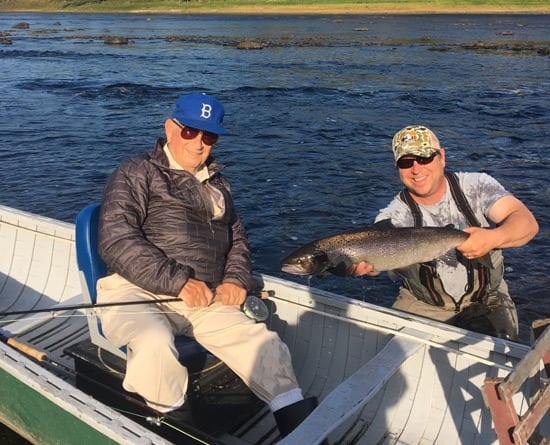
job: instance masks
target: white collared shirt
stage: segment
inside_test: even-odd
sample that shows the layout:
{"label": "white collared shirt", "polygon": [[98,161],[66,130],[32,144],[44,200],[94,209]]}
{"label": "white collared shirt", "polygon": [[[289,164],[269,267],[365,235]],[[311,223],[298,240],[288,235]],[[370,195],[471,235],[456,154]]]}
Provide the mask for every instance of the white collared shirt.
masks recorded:
{"label": "white collared shirt", "polygon": [[[209,184],[207,181],[210,177],[210,173],[207,166],[204,164],[194,176],[204,187],[204,188],[211,200],[213,212],[213,220],[221,219],[225,212],[225,201],[221,191]],[[174,158],[169,149],[168,144],[165,144],[163,149],[168,159],[170,168],[176,170],[185,170]]]}

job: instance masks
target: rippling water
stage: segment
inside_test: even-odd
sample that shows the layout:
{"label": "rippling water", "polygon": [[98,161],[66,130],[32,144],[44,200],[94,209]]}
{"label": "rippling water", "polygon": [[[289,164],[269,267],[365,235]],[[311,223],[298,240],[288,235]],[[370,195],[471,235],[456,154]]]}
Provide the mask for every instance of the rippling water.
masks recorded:
{"label": "rippling water", "polygon": [[[123,159],[152,147],[179,94],[200,90],[213,94],[226,105],[226,126],[232,134],[221,139],[214,153],[227,167],[224,174],[231,180],[240,212],[249,232],[256,270],[303,282],[279,271],[279,260],[292,249],[316,237],[368,223],[400,188],[389,147],[392,135],[406,124],[423,123],[436,131],[447,150],[448,167],[455,170],[483,170],[495,176],[532,209],[541,224],[540,234],[526,247],[506,251],[506,276],[518,306],[524,342],[529,340],[529,322],[550,315],[546,241],[548,235],[550,102],[549,60],[548,16],[486,15],[381,16],[193,16],[1,14],[0,25],[6,44],[0,45],[0,172],[3,190],[1,203],[71,222],[85,204],[99,200],[107,176]],[[374,279],[335,278],[311,279],[310,284],[383,305],[391,305],[396,287],[385,275]],[[245,39],[253,39],[265,48],[245,51],[236,46]],[[105,45],[106,36],[129,37],[129,45]],[[492,42],[496,48],[467,48],[480,42]],[[19,22],[28,22],[30,29],[13,29]]]}
{"label": "rippling water", "polygon": [[[409,123],[423,123],[435,129],[447,150],[450,167],[457,170],[485,170],[498,178],[534,211],[542,226],[541,234],[525,248],[509,251],[507,276],[522,310],[523,324],[539,315],[548,282],[544,265],[547,255],[543,247],[548,219],[547,140],[549,133],[549,58],[534,51],[464,49],[466,42],[541,42],[548,48],[546,16],[402,16],[265,17],[104,15],[29,15],[5,14],[0,17],[0,29],[8,31],[13,44],[0,46],[0,65],[4,77],[0,85],[0,154],[3,190],[2,203],[69,221],[84,204],[99,199],[107,176],[123,159],[151,147],[179,94],[199,90],[210,92],[227,104],[226,124],[232,134],[222,139],[214,152],[225,165],[253,246],[257,270],[279,275],[279,261],[286,252],[314,237],[368,223],[400,187],[392,165],[389,143],[394,132]],[[392,302],[393,286],[385,276],[377,279],[313,279],[315,286],[342,290],[355,297],[382,304]],[[268,45],[263,50],[237,50],[238,42],[250,38]],[[105,45],[106,35],[130,38],[129,45]],[[29,30],[13,29],[21,21],[29,22]]]}
{"label": "rippling water", "polygon": [[[532,51],[466,50],[460,44],[482,41],[544,41],[549,19],[545,16],[261,17],[102,15],[0,15],[1,29],[8,31],[13,44],[0,46],[1,85],[0,153],[4,204],[71,221],[80,207],[99,198],[106,177],[120,161],[140,151],[150,149],[179,94],[197,90],[210,91],[227,105],[226,123],[232,134],[220,141],[215,153],[227,167],[253,246],[257,269],[277,275],[280,258],[290,249],[314,237],[369,222],[399,187],[388,146],[393,133],[406,124],[423,122],[437,131],[448,150],[450,168],[468,170],[482,169],[496,176],[533,209],[543,226],[540,236],[527,247],[511,252],[508,274],[520,303],[529,306],[531,290],[537,292],[538,306],[547,282],[544,265],[547,252],[542,250],[547,218],[547,139],[549,132],[549,58]],[[391,302],[391,296],[370,288],[385,287],[387,279],[340,279],[313,281],[321,287],[341,287],[354,296],[383,304]],[[248,37],[271,45],[259,51],[238,50],[235,44]],[[105,36],[128,36],[129,45],[105,45]],[[20,20],[30,23],[29,30],[12,29]]]}

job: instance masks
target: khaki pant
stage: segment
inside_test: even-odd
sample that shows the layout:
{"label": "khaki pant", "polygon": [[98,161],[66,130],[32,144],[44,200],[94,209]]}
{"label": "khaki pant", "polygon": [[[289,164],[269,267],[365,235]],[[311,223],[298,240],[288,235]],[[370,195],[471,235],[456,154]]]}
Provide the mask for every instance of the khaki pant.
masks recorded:
{"label": "khaki pant", "polygon": [[[302,395],[293,370],[289,350],[276,333],[269,331],[263,323],[257,323],[244,315],[238,306],[228,306],[217,302],[206,308],[189,308],[184,301],[159,305],[137,305],[113,306],[99,309],[98,313],[106,338],[117,346],[127,345],[127,367],[123,385],[126,390],[140,394],[150,406],[162,412],[176,409],[184,403],[188,382],[187,369],[179,363],[174,343],[174,335],[191,335],[210,352],[226,363],[249,387],[262,401],[272,404],[275,400],[275,410],[301,399]],[[115,273],[98,281],[98,303],[160,299],[170,297],[150,293],[134,285]]]}

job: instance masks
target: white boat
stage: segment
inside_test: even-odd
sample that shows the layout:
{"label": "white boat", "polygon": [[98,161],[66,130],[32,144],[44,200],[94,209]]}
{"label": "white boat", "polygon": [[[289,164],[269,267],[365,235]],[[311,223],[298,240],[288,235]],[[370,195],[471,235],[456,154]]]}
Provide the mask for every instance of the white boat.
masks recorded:
{"label": "white boat", "polygon": [[[483,335],[266,275],[257,275],[268,295],[270,314],[266,322],[289,346],[299,381],[306,395],[319,397],[320,405],[295,431],[279,443],[286,444],[317,444],[326,438],[333,444],[498,444],[491,413],[483,401],[482,386],[487,377],[506,377],[531,349],[525,345]],[[74,307],[87,302],[83,294],[76,258],[74,225],[0,205],[0,325],[4,339],[11,345],[20,340],[41,353],[30,358],[5,342],[0,342],[0,420],[35,444],[62,443],[118,443],[135,444],[192,443],[268,444],[281,441],[272,414],[243,390],[239,400],[220,404],[235,410],[235,423],[222,430],[154,416],[137,403],[131,402],[122,409],[116,400],[99,393],[112,375],[116,386],[124,365],[123,359],[100,349],[90,342],[88,319],[93,317],[93,310]],[[107,380],[88,381],[94,373],[86,371],[87,362],[79,362],[78,353],[87,347],[93,350],[97,360],[89,365],[100,367]],[[513,398],[515,408],[520,415],[528,410],[531,389],[521,389]],[[237,410],[242,404],[244,412],[238,417]],[[57,307],[71,307],[63,311],[53,310]]]}

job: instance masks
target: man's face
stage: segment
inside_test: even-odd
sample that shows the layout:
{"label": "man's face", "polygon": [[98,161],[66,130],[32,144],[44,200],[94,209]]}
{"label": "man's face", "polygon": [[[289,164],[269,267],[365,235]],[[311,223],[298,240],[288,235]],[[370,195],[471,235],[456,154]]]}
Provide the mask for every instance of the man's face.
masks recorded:
{"label": "man's face", "polygon": [[408,168],[398,168],[400,180],[419,203],[432,204],[438,201],[441,197],[444,190],[444,179],[445,157],[444,149],[440,149],[437,155],[433,157],[432,162],[422,163],[417,161],[413,155],[405,155],[399,159],[411,159],[412,165]]}
{"label": "man's face", "polygon": [[216,140],[217,136],[210,133],[183,126],[177,123],[172,120],[168,120],[166,124],[166,132],[170,149],[177,162],[185,168],[189,167],[193,169],[198,168],[204,164],[209,156]]}

